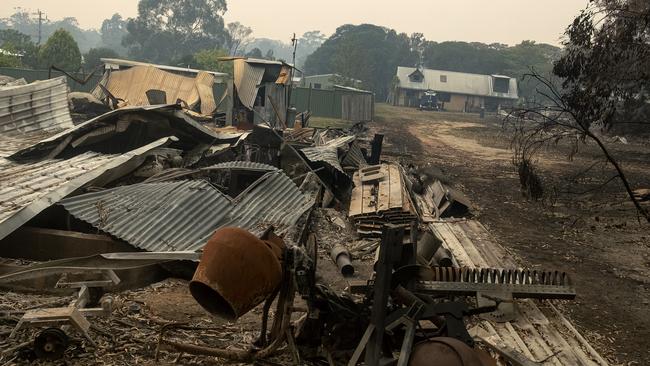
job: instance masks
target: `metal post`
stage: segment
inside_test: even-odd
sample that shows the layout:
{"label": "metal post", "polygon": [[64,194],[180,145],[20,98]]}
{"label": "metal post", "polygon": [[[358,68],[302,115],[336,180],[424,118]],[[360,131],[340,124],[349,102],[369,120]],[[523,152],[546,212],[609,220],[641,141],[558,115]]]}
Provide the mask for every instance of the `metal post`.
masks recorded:
{"label": "metal post", "polygon": [[366,348],[365,359],[365,364],[369,366],[378,366],[381,356],[384,332],[385,332],[386,311],[394,262],[400,258],[399,252],[403,241],[404,232],[404,228],[389,224],[384,227],[382,234],[381,248],[377,265],[377,275],[375,281],[373,302],[371,314],[371,323],[374,327],[375,331],[371,334]]}
{"label": "metal post", "polygon": [[289,85],[287,94],[286,110],[285,121],[288,121],[290,116],[290,112],[292,93],[293,84],[293,80],[295,65],[295,59],[297,44],[297,40],[294,32],[292,39],[291,38],[293,48],[292,63],[290,70],[289,81]]}

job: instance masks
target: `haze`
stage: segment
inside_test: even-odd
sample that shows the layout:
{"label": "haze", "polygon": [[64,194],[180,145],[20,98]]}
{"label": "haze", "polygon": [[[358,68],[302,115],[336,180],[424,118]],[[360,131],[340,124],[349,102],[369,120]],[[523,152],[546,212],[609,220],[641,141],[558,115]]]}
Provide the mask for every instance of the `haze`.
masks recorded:
{"label": "haze", "polygon": [[[299,35],[308,30],[319,30],[328,35],[332,34],[338,26],[348,23],[354,24],[369,23],[385,26],[407,33],[422,32],[427,39],[435,41],[462,40],[488,43],[497,42],[513,45],[527,39],[556,45],[560,43],[562,33],[578,12],[587,6],[588,0],[558,0],[550,1],[528,0],[469,0],[443,1],[419,0],[402,2],[398,1],[336,0],[323,1],[283,0],[273,2],[254,0],[232,0],[227,2],[229,9],[225,16],[227,22],[238,21],[254,29],[253,37],[278,39],[288,41],[294,32]],[[124,17],[133,17],[137,15],[137,0],[86,1],[72,0],[3,0],[0,9],[0,18],[13,14],[17,6],[32,11],[43,10],[51,20],[75,16],[82,28],[99,28],[103,20],[118,12]]]}

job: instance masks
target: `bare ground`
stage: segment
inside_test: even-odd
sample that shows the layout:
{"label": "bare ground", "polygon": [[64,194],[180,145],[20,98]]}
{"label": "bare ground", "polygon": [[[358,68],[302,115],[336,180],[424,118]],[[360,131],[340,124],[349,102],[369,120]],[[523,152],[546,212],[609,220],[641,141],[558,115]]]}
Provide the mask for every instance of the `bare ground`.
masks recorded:
{"label": "bare ground", "polygon": [[[433,112],[422,112],[412,109],[378,105],[376,123],[370,125],[372,129],[386,134],[386,153],[401,161],[435,165],[441,168],[451,182],[463,191],[474,201],[478,218],[502,244],[518,256],[522,266],[562,270],[572,274],[578,293],[576,301],[566,306],[565,310],[580,330],[598,350],[614,364],[645,365],[650,359],[650,283],[650,225],[639,220],[631,203],[627,201],[621,184],[616,179],[600,189],[593,190],[613,176],[613,170],[606,165],[595,144],[585,145],[573,160],[568,161],[568,147],[561,144],[543,152],[536,163],[548,196],[541,202],[528,202],[520,192],[518,176],[513,164],[509,133],[496,118],[479,119],[476,115]],[[650,187],[650,143],[646,140],[633,140],[630,144],[612,143],[609,147],[625,168],[634,187]],[[597,165],[585,174],[578,174],[593,163]]]}

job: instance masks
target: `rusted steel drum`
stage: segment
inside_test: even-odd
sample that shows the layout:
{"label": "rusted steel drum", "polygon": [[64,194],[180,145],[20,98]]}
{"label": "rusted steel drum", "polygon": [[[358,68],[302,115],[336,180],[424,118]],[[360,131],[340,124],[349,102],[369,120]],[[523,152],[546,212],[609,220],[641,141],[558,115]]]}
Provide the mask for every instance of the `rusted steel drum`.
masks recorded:
{"label": "rusted steel drum", "polygon": [[262,302],[279,286],[282,278],[282,270],[281,259],[284,246],[282,239],[270,232],[263,240],[240,228],[226,227],[216,231],[204,247],[202,256],[189,287],[191,294],[202,307],[212,314],[233,321],[249,311]]}
{"label": "rusted steel drum", "polygon": [[496,361],[484,352],[470,347],[466,344],[458,339],[446,337],[437,337],[417,344],[413,348],[408,365],[415,366],[496,366]]}

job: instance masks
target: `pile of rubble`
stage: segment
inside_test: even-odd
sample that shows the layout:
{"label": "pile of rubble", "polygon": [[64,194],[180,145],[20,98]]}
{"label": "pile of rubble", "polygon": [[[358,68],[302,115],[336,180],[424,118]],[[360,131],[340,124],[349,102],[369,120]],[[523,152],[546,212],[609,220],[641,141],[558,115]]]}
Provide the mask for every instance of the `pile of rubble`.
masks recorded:
{"label": "pile of rubble", "polygon": [[[514,348],[499,326],[518,318],[514,299],[571,299],[576,295],[566,273],[494,268],[488,244],[475,248],[469,231],[449,226],[458,221],[471,226],[471,205],[465,196],[420,169],[381,159],[382,135],[371,136],[361,123],[348,130],[309,128],[309,113],[291,114],[287,103],[274,107],[273,117],[256,107],[264,82],[269,90],[286,84],[289,65],[236,59],[234,88],[218,98],[211,87],[220,74],[107,59],[107,69],[92,98],[67,94],[65,78],[0,87],[0,253],[0,287],[7,290],[0,298],[0,361],[4,364],[61,359],[78,363],[160,363],[203,364],[213,359],[246,362],[355,364],[363,358],[366,364],[424,365],[434,358],[447,365],[529,364],[546,356],[566,365],[599,358],[593,349],[577,352],[521,345],[530,341],[516,325],[509,336],[524,339]],[[227,112],[217,112],[223,99],[237,100]],[[561,338],[567,345],[579,342],[577,333]],[[76,115],[74,124],[69,111],[68,98]],[[487,313],[483,322],[470,317]]]}

